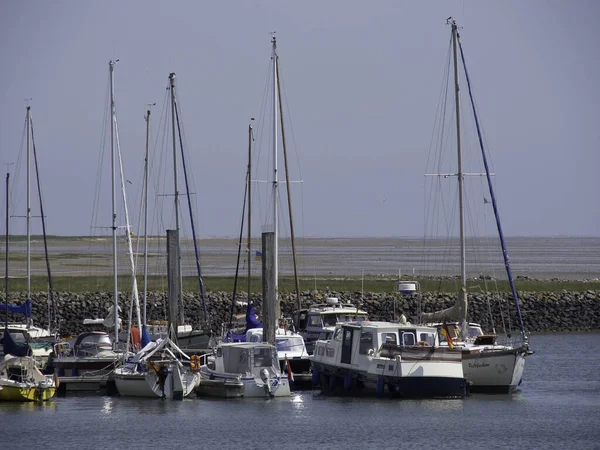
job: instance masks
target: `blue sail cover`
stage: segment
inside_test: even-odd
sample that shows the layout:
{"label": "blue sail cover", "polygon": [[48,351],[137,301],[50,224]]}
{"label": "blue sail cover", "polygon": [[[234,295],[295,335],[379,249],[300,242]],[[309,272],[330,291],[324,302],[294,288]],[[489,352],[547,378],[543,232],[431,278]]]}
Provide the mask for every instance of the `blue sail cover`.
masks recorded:
{"label": "blue sail cover", "polygon": [[4,354],[6,355],[10,354],[18,357],[31,356],[31,347],[27,344],[19,343],[15,342],[11,335],[9,331],[5,327],[2,343]]}
{"label": "blue sail cover", "polygon": [[249,329],[258,328],[263,328],[263,324],[259,321],[255,313],[254,308],[252,303],[251,302],[247,304],[246,319],[246,333]]}
{"label": "blue sail cover", "polygon": [[30,299],[26,299],[24,303],[20,305],[12,305],[10,304],[6,305],[3,303],[0,304],[0,312],[6,312],[8,305],[8,312],[13,313],[18,313],[22,314],[27,318],[31,317],[32,311],[32,303]]}
{"label": "blue sail cover", "polygon": [[147,326],[143,324],[142,328],[141,343],[141,347],[144,348],[147,344],[151,342],[151,340],[147,330]]}
{"label": "blue sail cover", "polygon": [[263,328],[263,324],[259,321],[254,310],[253,304],[251,302],[247,304],[246,319],[246,328],[244,334],[235,334],[230,332],[226,333],[225,342],[246,342],[246,333],[249,329],[258,328]]}

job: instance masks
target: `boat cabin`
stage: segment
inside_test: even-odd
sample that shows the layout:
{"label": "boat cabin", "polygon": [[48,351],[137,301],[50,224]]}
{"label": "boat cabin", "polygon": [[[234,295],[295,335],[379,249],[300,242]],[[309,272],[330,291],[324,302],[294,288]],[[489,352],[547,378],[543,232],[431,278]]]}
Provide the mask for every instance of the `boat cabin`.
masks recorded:
{"label": "boat cabin", "polygon": [[365,311],[350,303],[344,304],[339,303],[338,299],[334,297],[329,297],[325,304],[316,304],[307,309],[296,310],[293,315],[293,323],[296,330],[304,339],[309,353],[311,353],[315,342],[323,330],[328,327],[335,327],[336,324],[342,322],[362,322],[368,320],[368,313]]}
{"label": "boat cabin", "polygon": [[425,347],[435,347],[439,346],[438,333],[435,328],[423,326],[405,325],[387,322],[364,322],[360,323],[341,323],[336,326],[331,340],[327,341],[317,340],[313,357],[316,361],[325,357],[343,364],[360,364],[361,359],[366,362],[368,357],[377,356],[391,358],[395,356],[394,349],[398,349],[398,355],[401,348],[414,347],[423,349]]}
{"label": "boat cabin", "polygon": [[84,332],[77,337],[73,345],[73,356],[80,357],[93,357],[104,351],[112,351],[113,345],[111,337],[106,332]]}
{"label": "boat cabin", "polygon": [[250,375],[260,375],[261,369],[266,368],[272,375],[279,374],[279,363],[277,349],[273,346],[265,343],[249,342],[239,342],[237,343],[222,343],[217,348],[214,357],[214,361],[209,360],[209,368],[219,373]]}
{"label": "boat cabin", "polygon": [[[304,339],[298,334],[290,331],[279,328],[276,332],[275,340],[275,344],[278,353],[282,358],[285,354],[290,358],[297,356],[307,355]],[[246,334],[246,342],[263,343],[263,328],[257,328],[255,329],[250,329]]]}
{"label": "boat cabin", "polygon": [[[484,334],[479,323],[468,323],[468,331],[467,340],[478,345],[494,345],[496,340],[497,335]],[[455,342],[463,341],[463,337],[461,331],[461,324],[458,322],[446,322],[446,326],[448,330],[451,339]],[[432,323],[426,325],[434,327],[440,332],[444,323]],[[443,345],[447,341],[444,335],[440,333],[440,341]]]}

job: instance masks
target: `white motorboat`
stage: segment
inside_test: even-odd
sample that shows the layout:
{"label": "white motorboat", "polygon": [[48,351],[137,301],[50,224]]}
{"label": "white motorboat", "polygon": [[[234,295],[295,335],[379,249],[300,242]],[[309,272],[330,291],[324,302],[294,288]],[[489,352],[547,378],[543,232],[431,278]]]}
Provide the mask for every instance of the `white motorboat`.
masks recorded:
{"label": "white motorboat", "polygon": [[436,328],[386,322],[337,323],[331,340],[318,340],[315,345],[315,352],[311,357],[313,374],[319,379],[322,392],[327,393],[352,395],[371,394],[386,395],[407,398],[460,398],[466,396],[466,382],[464,378],[461,357],[461,351],[440,346]]}
{"label": "white motorboat", "polygon": [[264,397],[268,398],[290,396],[290,386],[287,376],[281,373],[277,349],[273,345],[256,342],[236,342],[234,343],[220,343],[216,348],[214,354],[206,358],[206,363],[200,367],[201,379],[197,389],[198,396],[208,396],[227,397],[232,396],[255,397]]}
{"label": "white motorboat", "polygon": [[[303,339],[301,335],[290,330],[278,328],[275,334],[275,345],[277,349],[281,373],[285,376],[287,376],[292,388],[297,387],[311,383],[312,379],[311,365],[308,353]],[[246,342],[263,342],[263,328],[249,329],[246,334]]]}
{"label": "white motorboat", "polygon": [[327,297],[325,303],[313,305],[309,308],[295,311],[292,318],[295,329],[304,339],[309,354],[313,354],[314,345],[320,334],[328,327],[334,327],[337,323],[344,322],[358,322],[368,320],[368,313],[360,309],[355,305],[348,303],[343,304],[335,297]]}
{"label": "white motorboat", "polygon": [[200,380],[200,360],[197,356],[188,357],[169,337],[148,344],[130,360],[120,367],[116,368],[113,375],[116,387],[121,396],[129,396],[170,399],[181,399],[190,395]]}

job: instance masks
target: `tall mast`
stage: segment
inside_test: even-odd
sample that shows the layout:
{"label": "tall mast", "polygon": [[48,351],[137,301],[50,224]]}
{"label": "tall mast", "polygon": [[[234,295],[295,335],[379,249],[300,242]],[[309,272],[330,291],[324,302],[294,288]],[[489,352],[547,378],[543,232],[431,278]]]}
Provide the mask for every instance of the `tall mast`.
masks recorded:
{"label": "tall mast", "polygon": [[8,273],[9,237],[9,179],[10,175],[7,171],[6,178],[6,205],[5,218],[6,222],[5,249],[5,332],[9,331],[8,330],[8,311],[9,279]]}
{"label": "tall mast", "polygon": [[275,31],[273,32],[272,39],[273,87],[273,135],[273,180],[272,184],[273,192],[273,218],[274,240],[274,264],[273,268],[274,274],[274,291],[278,296],[278,240],[278,204],[279,200],[278,191],[278,175],[277,142],[277,124],[278,120],[277,107],[278,107],[277,54]]}
{"label": "tall mast", "polygon": [[118,283],[117,274],[118,270],[117,259],[117,243],[116,188],[116,167],[114,143],[115,110],[114,91],[114,66],[117,62],[112,60],[109,63],[110,85],[111,111],[111,183],[112,205],[112,230],[113,252],[113,282],[114,290],[113,294],[114,298],[114,341],[116,345],[119,341],[118,334],[119,330],[118,297]]}
{"label": "tall mast", "polygon": [[[27,234],[26,251],[27,258],[26,267],[26,299],[30,299],[31,295],[31,206],[30,183],[30,163],[31,147],[30,143],[31,127],[31,108],[28,104],[26,113],[27,131],[27,154],[26,158],[27,162],[26,175],[26,203],[27,201],[26,208],[27,209],[26,216],[26,230]],[[30,323],[31,318],[27,318],[28,326]]]}
{"label": "tall mast", "polygon": [[[173,148],[173,160],[174,182],[175,220],[177,235],[177,245],[180,246],[180,228],[179,205],[179,198],[177,170],[176,125],[176,107],[175,84],[176,73],[170,73],[169,76],[171,96],[172,128],[172,132],[173,138],[172,142]],[[180,318],[180,323],[183,324],[183,310],[181,302],[184,300],[181,291],[182,287],[181,252],[178,252],[179,262],[177,266],[180,290],[178,294],[178,299]]]}
{"label": "tall mast", "polygon": [[252,142],[252,126],[253,125],[249,124],[248,129],[248,157],[247,180],[248,204],[248,224],[247,237],[248,259],[248,281],[247,279],[248,287],[248,300],[250,299],[251,287],[251,262],[252,258],[251,249],[251,186],[251,174]]}
{"label": "tall mast", "polygon": [[148,171],[149,149],[149,140],[150,118],[151,111],[149,106],[145,119],[147,124],[146,129],[146,145],[145,152],[144,175],[144,274],[143,289],[144,293],[143,304],[143,317],[142,322],[145,326],[147,322],[146,312],[147,300],[147,283],[148,261],[148,237],[147,233],[148,211]]}
{"label": "tall mast", "polygon": [[461,278],[461,292],[460,292],[462,307],[463,333],[466,337],[467,330],[466,326],[467,310],[466,266],[465,220],[464,215],[464,177],[462,165],[461,134],[460,129],[460,102],[459,91],[460,93],[458,71],[457,26],[455,21],[451,20],[454,71],[455,89],[456,126],[457,140],[458,176],[459,198],[459,216],[460,238],[460,256]]}

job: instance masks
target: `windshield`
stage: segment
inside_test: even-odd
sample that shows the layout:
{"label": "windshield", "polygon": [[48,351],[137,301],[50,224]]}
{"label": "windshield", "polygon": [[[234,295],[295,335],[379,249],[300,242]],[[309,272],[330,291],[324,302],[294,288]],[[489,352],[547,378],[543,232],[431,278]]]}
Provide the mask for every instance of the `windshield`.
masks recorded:
{"label": "windshield", "polygon": [[276,339],[276,347],[279,352],[302,352],[304,348],[303,341],[302,337],[290,337],[292,338],[280,339]]}

